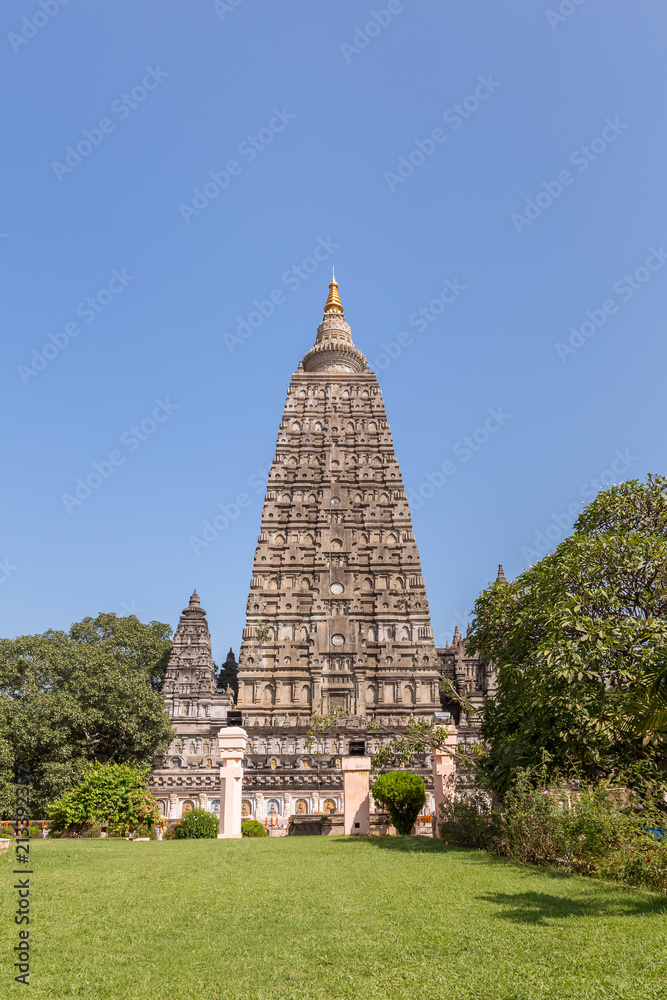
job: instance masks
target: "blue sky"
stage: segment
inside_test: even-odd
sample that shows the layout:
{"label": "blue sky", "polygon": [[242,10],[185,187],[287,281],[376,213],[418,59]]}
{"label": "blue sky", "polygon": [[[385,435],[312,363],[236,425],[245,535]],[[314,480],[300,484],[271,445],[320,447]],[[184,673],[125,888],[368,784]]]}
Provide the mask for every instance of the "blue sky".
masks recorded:
{"label": "blue sky", "polygon": [[[209,615],[216,659],[239,645],[263,498],[262,471],[269,467],[290,376],[316,335],[333,263],[355,341],[377,371],[413,513],[436,637],[441,643],[464,619],[501,562],[511,577],[564,537],[581,502],[607,483],[665,471],[665,310],[667,281],[664,118],[666,10],[657,4],[597,0],[548,2],[313,2],[126,0],[105,3],[5,0],[0,15],[5,110],[0,254],[3,277],[3,479],[0,554],[1,635],[41,632],[107,610],[175,623],[195,584]],[[250,500],[219,536],[195,553],[192,542],[224,504],[232,515],[239,493]],[[257,301],[267,315],[240,338]],[[76,485],[91,475],[96,486],[76,504]]]}

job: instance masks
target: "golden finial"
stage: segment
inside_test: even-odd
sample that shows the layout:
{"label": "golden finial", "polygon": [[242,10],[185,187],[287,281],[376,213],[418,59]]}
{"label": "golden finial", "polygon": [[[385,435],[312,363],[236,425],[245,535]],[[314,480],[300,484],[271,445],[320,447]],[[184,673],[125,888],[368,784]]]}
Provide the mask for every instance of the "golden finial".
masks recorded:
{"label": "golden finial", "polygon": [[335,274],[332,268],[332,281],[329,285],[329,294],[324,309],[325,316],[330,313],[338,313],[342,315],[344,311],[338,292],[338,285],[335,278]]}

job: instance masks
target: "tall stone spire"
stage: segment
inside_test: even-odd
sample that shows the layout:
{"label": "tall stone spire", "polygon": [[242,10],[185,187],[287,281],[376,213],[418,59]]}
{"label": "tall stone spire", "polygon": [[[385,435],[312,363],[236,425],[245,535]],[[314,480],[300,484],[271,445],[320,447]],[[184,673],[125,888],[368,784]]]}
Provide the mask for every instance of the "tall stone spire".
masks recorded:
{"label": "tall stone spire", "polygon": [[314,346],[308,351],[290,383],[269,478],[255,558],[239,662],[239,706],[247,726],[304,726],[311,713],[334,708],[403,725],[412,714],[427,716],[440,707],[439,670],[419,556],[412,529],[409,508],[377,379],[353,342],[350,328],[345,321],[334,277]]}
{"label": "tall stone spire", "polygon": [[505,584],[508,582],[506,578],[502,564],[498,564],[498,571],[497,575],[496,582]]}
{"label": "tall stone spire", "polygon": [[187,607],[183,609],[174,637],[163,689],[172,710],[169,714],[183,714],[180,709],[193,704],[203,695],[207,695],[216,692],[215,670],[212,657],[210,635],[205,611],[201,606],[196,589],[194,589]]}

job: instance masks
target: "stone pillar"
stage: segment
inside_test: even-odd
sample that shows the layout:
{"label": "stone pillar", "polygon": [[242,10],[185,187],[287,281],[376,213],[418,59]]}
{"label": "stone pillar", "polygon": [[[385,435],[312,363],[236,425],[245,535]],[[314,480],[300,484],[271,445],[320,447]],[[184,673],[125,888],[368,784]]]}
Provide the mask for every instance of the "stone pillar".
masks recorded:
{"label": "stone pillar", "polygon": [[355,834],[370,835],[370,803],[369,782],[371,766],[371,757],[353,757],[342,758],[342,764],[344,791],[344,831],[346,835]]}
{"label": "stone pillar", "polygon": [[220,814],[218,839],[241,838],[241,814],[243,770],[242,763],[247,749],[248,741],[246,732],[242,727],[228,727],[220,730],[218,738],[219,746],[219,756],[224,760],[220,770]]}
{"label": "stone pillar", "polygon": [[456,766],[452,753],[456,749],[458,738],[457,727],[452,726],[440,726],[436,728],[446,734],[446,741],[444,747],[435,751],[433,755],[434,762],[433,767],[435,810],[435,820],[434,833],[437,832],[437,823],[439,819],[439,808],[445,797],[445,784],[448,778],[455,774]]}

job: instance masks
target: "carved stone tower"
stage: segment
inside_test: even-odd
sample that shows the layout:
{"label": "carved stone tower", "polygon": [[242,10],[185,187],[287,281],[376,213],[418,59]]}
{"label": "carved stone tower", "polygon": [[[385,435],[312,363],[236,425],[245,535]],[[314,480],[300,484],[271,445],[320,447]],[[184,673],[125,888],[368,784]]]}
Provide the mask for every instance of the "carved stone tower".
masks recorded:
{"label": "carved stone tower", "polygon": [[[310,715],[338,707],[349,713],[400,727],[413,715],[428,716],[440,708],[440,665],[433,638],[424,583],[407,500],[377,379],[351,338],[334,277],[313,348],[306,353],[290,383],[269,478],[255,558],[240,656],[238,704],[257,753],[290,750],[299,757],[299,732],[305,733]],[[342,753],[345,740],[332,743]],[[300,767],[298,759],[284,766]],[[247,788],[253,776],[246,770]]]}
{"label": "carved stone tower", "polygon": [[218,755],[218,733],[233,702],[233,694],[216,692],[216,679],[211,650],[211,640],[205,613],[195,589],[187,607],[183,610],[174,637],[163,688],[167,711],[174,725],[177,734],[166,754],[159,755],[152,772],[151,791],[159,800],[163,814],[170,818],[179,818],[187,809],[198,806],[216,811],[219,807],[220,781],[216,762]]}

